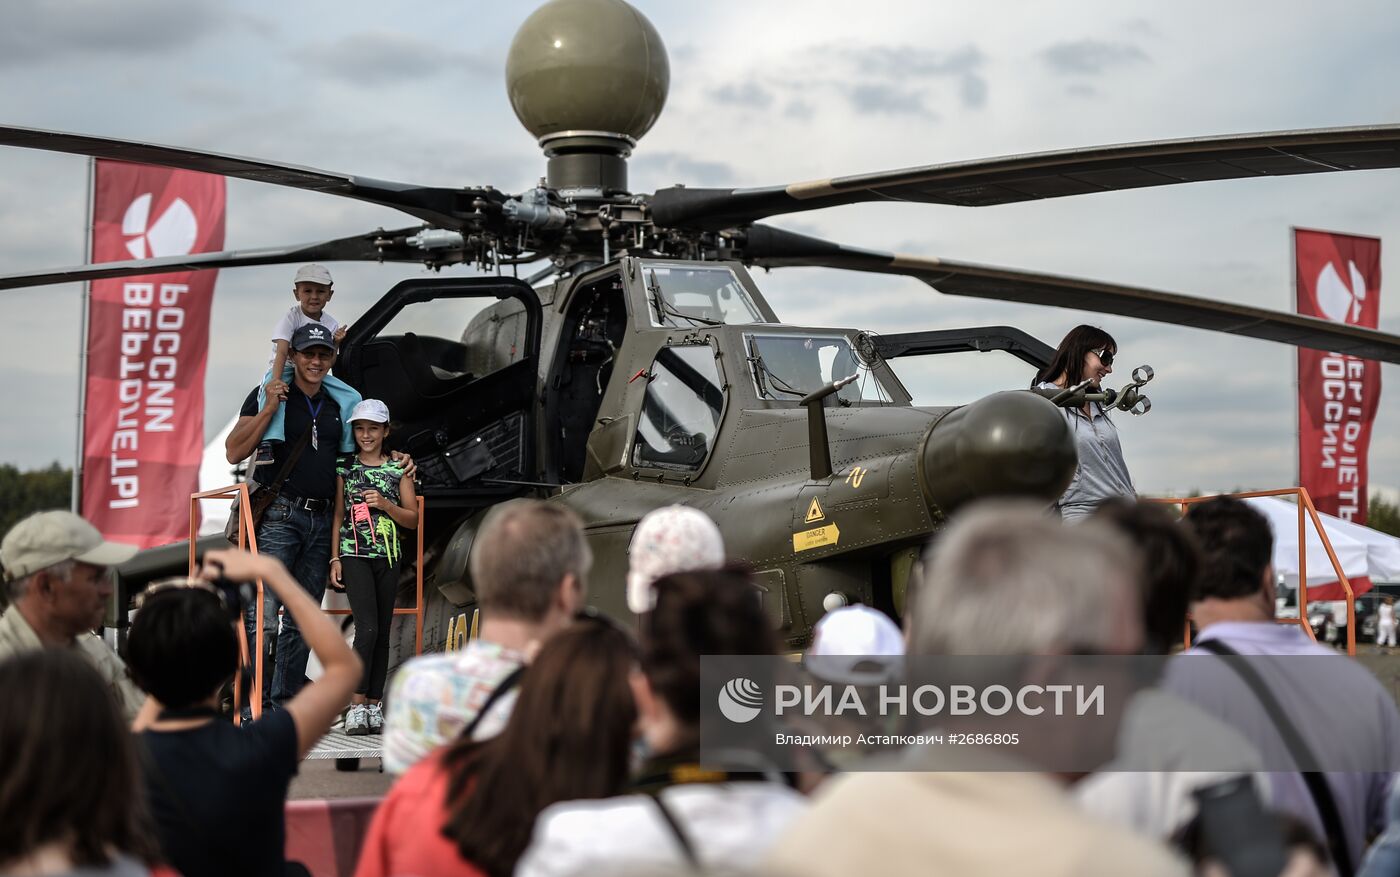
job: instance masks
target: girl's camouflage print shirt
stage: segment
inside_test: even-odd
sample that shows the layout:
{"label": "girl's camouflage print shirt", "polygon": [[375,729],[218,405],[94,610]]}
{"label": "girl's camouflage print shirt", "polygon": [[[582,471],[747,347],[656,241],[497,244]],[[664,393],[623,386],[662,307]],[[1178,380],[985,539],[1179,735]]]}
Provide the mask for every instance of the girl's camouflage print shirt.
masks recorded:
{"label": "girl's camouflage print shirt", "polygon": [[344,481],[344,516],[339,535],[340,543],[340,555],[346,557],[383,558],[392,563],[398,562],[401,554],[398,526],[388,514],[365,505],[363,496],[366,490],[377,490],[387,502],[400,504],[400,483],[404,473],[402,466],[391,460],[377,466],[369,466],[360,461],[356,453],[341,458],[337,464],[336,474]]}

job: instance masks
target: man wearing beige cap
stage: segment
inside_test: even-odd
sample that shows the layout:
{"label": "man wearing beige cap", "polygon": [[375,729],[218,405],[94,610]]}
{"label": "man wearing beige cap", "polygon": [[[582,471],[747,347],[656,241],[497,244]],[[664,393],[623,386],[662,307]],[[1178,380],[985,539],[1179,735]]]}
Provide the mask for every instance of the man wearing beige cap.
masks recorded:
{"label": "man wearing beige cap", "polygon": [[92,631],[101,625],[113,585],[107,569],[134,557],[137,547],[105,541],[97,529],[74,513],[56,510],[33,514],[16,524],[0,543],[0,554],[10,606],[0,617],[0,658],[48,647],[76,648],[96,668],[108,684],[129,719],[134,717],[144,698],[128,677],[124,663]]}

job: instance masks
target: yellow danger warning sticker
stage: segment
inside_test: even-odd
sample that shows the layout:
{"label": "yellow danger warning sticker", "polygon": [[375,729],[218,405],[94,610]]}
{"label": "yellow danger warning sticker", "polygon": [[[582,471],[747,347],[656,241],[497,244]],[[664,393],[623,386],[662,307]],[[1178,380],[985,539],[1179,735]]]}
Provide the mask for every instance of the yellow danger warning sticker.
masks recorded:
{"label": "yellow danger warning sticker", "polygon": [[807,510],[805,519],[805,523],[812,523],[824,519],[825,515],[817,497],[814,497],[811,501]]}
{"label": "yellow danger warning sticker", "polygon": [[799,552],[825,546],[838,544],[840,534],[839,529],[835,522],[826,525],[803,531],[793,533],[793,544],[794,552]]}

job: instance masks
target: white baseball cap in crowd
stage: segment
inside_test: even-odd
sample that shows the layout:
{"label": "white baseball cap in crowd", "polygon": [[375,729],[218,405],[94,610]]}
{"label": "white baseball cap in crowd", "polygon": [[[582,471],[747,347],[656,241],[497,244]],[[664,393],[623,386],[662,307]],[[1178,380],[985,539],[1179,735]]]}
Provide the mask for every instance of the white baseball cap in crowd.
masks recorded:
{"label": "white baseball cap in crowd", "polygon": [[0,543],[0,558],[7,580],[16,580],[64,561],[73,560],[105,567],[122,563],[132,558],[138,551],[137,546],[106,541],[94,526],[79,516],[69,511],[53,510],[33,514],[14,525]]}
{"label": "white baseball cap in crowd", "polygon": [[905,644],[901,631],[887,615],[873,608],[862,605],[851,605],[829,612],[819,620],[813,631],[813,641],[806,654],[805,665],[816,675],[829,680],[854,684],[876,684],[894,677],[900,668]]}
{"label": "white baseball cap in crowd", "polygon": [[390,417],[388,408],[382,401],[375,399],[364,399],[355,405],[349,419],[351,423],[362,420],[377,423],[389,423]]}
{"label": "white baseball cap in crowd", "polygon": [[828,613],[820,619],[814,629],[813,641],[807,653],[811,655],[903,655],[905,650],[902,632],[886,614],[870,607],[858,604],[840,608]]}
{"label": "white baseball cap in crowd", "polygon": [[651,586],[656,580],[672,573],[723,567],[726,557],[722,536],[713,520],[702,511],[682,505],[673,505],[654,510],[643,517],[636,526],[629,548],[629,568],[627,582],[628,607],[637,615],[654,609],[655,601]]}
{"label": "white baseball cap in crowd", "polygon": [[320,264],[311,263],[301,266],[294,277],[294,283],[309,282],[327,286],[331,286],[333,282],[329,270]]}

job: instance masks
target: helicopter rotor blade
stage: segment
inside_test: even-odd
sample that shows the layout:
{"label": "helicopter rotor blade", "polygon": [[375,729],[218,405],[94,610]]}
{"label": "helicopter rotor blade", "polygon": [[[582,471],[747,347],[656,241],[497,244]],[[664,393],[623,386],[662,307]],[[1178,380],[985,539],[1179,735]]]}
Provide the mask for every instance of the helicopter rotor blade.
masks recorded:
{"label": "helicopter rotor blade", "polygon": [[1400,336],[1311,317],[1154,290],[992,266],[861,249],[764,226],[752,226],[741,244],[744,262],[764,267],[818,266],[915,277],[936,290],[950,294],[1106,313],[1251,337],[1400,364]]}
{"label": "helicopter rotor blade", "polygon": [[674,187],[657,191],[650,198],[650,210],[658,226],[691,227],[714,230],[741,225],[769,216],[866,201],[899,201],[965,206],[986,206],[1101,192],[1213,180],[1400,167],[1400,124],[1248,134],[1134,143],[1026,154],[918,167],[752,189],[713,189]]}
{"label": "helicopter rotor blade", "polygon": [[0,276],[0,290],[131,276],[161,274],[197,270],[318,261],[390,261],[401,262],[432,261],[426,252],[403,242],[403,237],[419,230],[415,228],[389,232],[382,231],[348,238],[278,247],[226,251],[151,259],[110,262]]}
{"label": "helicopter rotor blade", "polygon": [[455,229],[460,228],[464,217],[472,211],[473,201],[486,195],[487,190],[457,189],[421,186],[349,175],[292,165],[184,148],[48,130],[0,125],[0,145],[42,150],[203,172],[304,190],[331,194],[394,208],[431,224]]}

